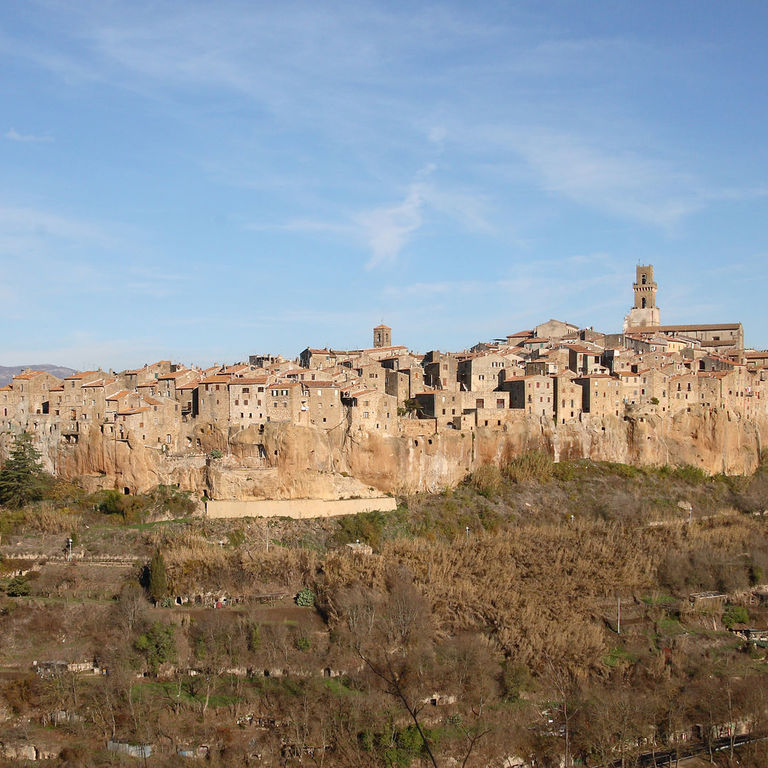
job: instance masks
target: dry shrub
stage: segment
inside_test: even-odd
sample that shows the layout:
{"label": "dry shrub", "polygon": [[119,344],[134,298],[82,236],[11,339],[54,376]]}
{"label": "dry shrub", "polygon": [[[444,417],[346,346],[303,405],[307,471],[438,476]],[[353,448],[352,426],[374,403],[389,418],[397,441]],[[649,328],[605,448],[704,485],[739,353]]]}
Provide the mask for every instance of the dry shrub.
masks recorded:
{"label": "dry shrub", "polygon": [[80,524],[80,515],[66,508],[58,509],[49,504],[45,503],[34,507],[28,507],[24,513],[24,529],[30,532],[48,533],[55,534],[71,533],[77,531]]}
{"label": "dry shrub", "polygon": [[208,540],[194,530],[190,528],[181,530],[164,530],[154,531],[146,538],[156,551],[161,551],[164,557],[167,572],[168,588],[171,593],[182,594],[195,591],[215,585],[220,586],[224,577],[229,571],[228,555],[219,544]]}
{"label": "dry shrub", "polygon": [[554,472],[554,463],[551,456],[543,450],[536,450],[526,452],[509,460],[504,467],[504,474],[515,483],[535,482],[544,483],[552,479]]}
{"label": "dry shrub", "polygon": [[401,539],[384,544],[381,557],[354,558],[334,552],[324,563],[324,584],[331,606],[336,592],[357,581],[368,589],[383,590],[387,572],[396,566],[406,567],[431,605],[439,634],[481,630],[489,632],[505,653],[536,669],[546,652],[573,668],[586,668],[598,664],[604,652],[602,623],[595,616],[595,600],[617,588],[629,591],[646,588],[653,581],[654,565],[649,553],[651,535],[598,521],[566,525],[533,523],[492,535],[481,535],[468,543],[460,538],[453,542]]}
{"label": "dry shrub", "polygon": [[252,585],[252,589],[258,591],[271,585],[289,588],[297,588],[301,585],[313,586],[318,568],[318,556],[314,550],[274,547],[268,551],[258,548],[244,550],[239,556],[238,568],[249,576],[248,583]]}
{"label": "dry shrub", "polygon": [[502,487],[503,481],[501,472],[497,466],[493,464],[483,464],[473,471],[470,478],[471,484],[477,492],[484,496],[489,497],[497,495]]}

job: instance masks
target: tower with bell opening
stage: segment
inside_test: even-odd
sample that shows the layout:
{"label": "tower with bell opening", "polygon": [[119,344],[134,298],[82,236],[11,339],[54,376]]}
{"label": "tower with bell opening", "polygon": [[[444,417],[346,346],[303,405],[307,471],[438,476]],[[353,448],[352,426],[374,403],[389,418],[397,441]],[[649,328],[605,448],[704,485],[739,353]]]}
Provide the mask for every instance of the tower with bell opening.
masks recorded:
{"label": "tower with bell opening", "polygon": [[391,339],[391,328],[385,324],[380,324],[373,329],[373,348],[389,347],[392,346]]}
{"label": "tower with bell opening", "polygon": [[655,327],[660,325],[660,310],[656,303],[657,285],[653,278],[653,265],[637,265],[636,270],[636,280],[633,286],[634,290],[634,306],[625,318],[624,325],[625,332],[633,328],[646,327]]}

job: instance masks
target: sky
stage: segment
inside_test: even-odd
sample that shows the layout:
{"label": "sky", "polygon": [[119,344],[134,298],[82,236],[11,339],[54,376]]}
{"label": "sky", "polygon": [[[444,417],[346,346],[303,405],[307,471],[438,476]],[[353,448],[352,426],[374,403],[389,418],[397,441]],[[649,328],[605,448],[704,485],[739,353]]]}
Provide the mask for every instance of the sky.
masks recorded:
{"label": "sky", "polygon": [[121,369],[162,358],[195,365],[239,361],[258,351],[294,357],[306,346],[365,347],[382,320],[393,328],[393,341],[418,351],[457,350],[555,318],[616,333],[631,305],[635,265],[654,264],[662,323],[744,322],[747,346],[768,347],[768,184],[767,3],[665,0],[565,2],[342,2],[27,0],[0,6],[0,365],[40,363]]}

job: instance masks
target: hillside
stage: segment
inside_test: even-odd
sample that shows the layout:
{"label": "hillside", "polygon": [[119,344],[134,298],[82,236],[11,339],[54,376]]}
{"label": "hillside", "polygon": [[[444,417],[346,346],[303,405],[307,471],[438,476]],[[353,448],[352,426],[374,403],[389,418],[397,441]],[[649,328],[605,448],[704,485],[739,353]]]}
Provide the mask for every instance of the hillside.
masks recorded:
{"label": "hillside", "polygon": [[[175,765],[180,753],[207,757],[210,765],[439,766],[472,766],[555,765],[566,752],[587,767],[619,761],[630,767],[645,753],[712,749],[713,759],[728,759],[714,748],[764,733],[768,704],[765,641],[748,630],[768,630],[768,469],[746,477],[708,476],[692,467],[647,469],[592,461],[554,462],[535,451],[499,466],[485,465],[451,492],[402,496],[397,511],[318,520],[206,520],[194,516],[194,501],[181,491],[162,487],[145,496],[87,492],[58,481],[44,500],[21,510],[2,510],[2,526],[0,738],[6,758],[24,748],[54,765],[100,765],[132,760],[105,751],[108,740],[153,747],[148,765]],[[765,766],[765,741],[736,750],[741,766]],[[64,546],[73,537],[71,561]]]}
{"label": "hillside", "polygon": [[67,367],[48,364],[27,364],[29,365],[11,366],[0,366],[0,387],[10,383],[13,377],[28,369],[46,371],[57,377],[62,378],[74,374],[75,370]]}

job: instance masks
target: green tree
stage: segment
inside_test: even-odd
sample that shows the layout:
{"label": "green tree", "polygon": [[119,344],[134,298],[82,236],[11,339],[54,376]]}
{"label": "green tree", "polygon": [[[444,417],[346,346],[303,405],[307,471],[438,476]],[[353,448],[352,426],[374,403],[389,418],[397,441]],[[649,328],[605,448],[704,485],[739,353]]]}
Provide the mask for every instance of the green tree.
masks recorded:
{"label": "green tree", "polygon": [[11,507],[19,508],[31,502],[43,498],[46,489],[50,482],[50,476],[44,471],[39,462],[40,454],[33,446],[31,435],[25,432],[19,435],[15,440],[9,457],[0,471],[0,504]]}
{"label": "green tree", "polygon": [[155,621],[146,631],[136,639],[134,646],[145,658],[147,666],[152,674],[157,674],[158,666],[167,662],[175,662],[177,658],[177,650],[175,640],[175,626]]}
{"label": "green tree", "polygon": [[166,568],[163,556],[161,550],[156,550],[150,562],[149,569],[148,592],[151,599],[157,602],[162,600],[167,594],[168,589]]}

